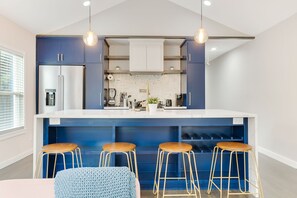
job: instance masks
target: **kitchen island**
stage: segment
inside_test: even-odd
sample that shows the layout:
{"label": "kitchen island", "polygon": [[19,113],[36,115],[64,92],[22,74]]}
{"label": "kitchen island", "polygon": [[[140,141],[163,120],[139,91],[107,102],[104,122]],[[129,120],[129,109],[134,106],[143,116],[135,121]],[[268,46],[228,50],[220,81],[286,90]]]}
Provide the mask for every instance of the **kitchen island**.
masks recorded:
{"label": "kitchen island", "polygon": [[[142,189],[152,189],[158,146],[161,142],[184,142],[193,145],[196,156],[201,189],[206,189],[207,187],[212,154],[212,150],[216,143],[222,141],[233,141],[247,143],[257,149],[256,128],[256,117],[254,114],[222,110],[160,110],[153,114],[146,112],[137,112],[130,110],[67,110],[44,114],[35,115],[34,144],[34,164],[33,168],[35,169],[36,156],[43,145],[61,142],[72,142],[78,144],[82,151],[84,166],[98,166],[99,156],[103,144],[114,142],[128,142],[136,144],[136,148],[140,183]],[[168,176],[179,176],[183,174],[183,167],[180,155],[174,155],[169,162],[168,171]],[[119,166],[126,166],[125,158],[121,155],[115,155],[112,159],[112,165]],[[170,180],[167,187],[173,189],[185,189],[184,181],[176,181]],[[254,172],[250,162],[246,162],[250,165],[249,177],[251,181],[255,181]],[[57,166],[58,170],[62,169],[62,164],[61,159],[58,159]],[[239,155],[239,163],[243,164],[243,155]],[[70,167],[70,156],[66,157],[68,166]],[[231,187],[237,187],[237,181],[233,181]],[[226,165],[222,170],[225,172],[229,171]],[[244,172],[241,168],[240,172]],[[226,153],[226,160],[228,156]]]}

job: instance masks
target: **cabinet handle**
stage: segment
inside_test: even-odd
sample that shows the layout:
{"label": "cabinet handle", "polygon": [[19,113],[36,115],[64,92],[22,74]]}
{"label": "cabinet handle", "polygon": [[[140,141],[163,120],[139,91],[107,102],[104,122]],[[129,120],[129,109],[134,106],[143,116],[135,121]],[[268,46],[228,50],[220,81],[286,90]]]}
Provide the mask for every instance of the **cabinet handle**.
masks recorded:
{"label": "cabinet handle", "polygon": [[191,106],[192,96],[191,92],[189,92],[189,106]]}
{"label": "cabinet handle", "polygon": [[64,54],[61,54],[61,61],[64,61]]}
{"label": "cabinet handle", "polygon": [[57,61],[60,62],[60,54],[57,54]]}
{"label": "cabinet handle", "polygon": [[100,62],[102,62],[102,54],[100,54]]}
{"label": "cabinet handle", "polygon": [[191,61],[191,54],[189,54],[189,61]]}
{"label": "cabinet handle", "polygon": [[102,93],[100,91],[100,95],[99,98],[100,96],[99,102],[100,108],[102,105]]}

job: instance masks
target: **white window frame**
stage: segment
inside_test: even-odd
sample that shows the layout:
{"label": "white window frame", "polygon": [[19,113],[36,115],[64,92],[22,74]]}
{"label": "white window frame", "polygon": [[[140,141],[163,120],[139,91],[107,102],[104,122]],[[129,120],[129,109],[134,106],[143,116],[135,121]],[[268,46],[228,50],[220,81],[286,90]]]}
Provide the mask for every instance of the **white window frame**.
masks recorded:
{"label": "white window frame", "polygon": [[[13,137],[24,133],[24,131],[26,123],[26,115],[25,117],[26,109],[26,88],[25,84],[26,80],[26,73],[25,66],[26,64],[25,53],[19,52],[15,50],[12,50],[8,48],[1,46],[0,45],[0,50],[10,53],[15,55],[20,56],[23,58],[23,70],[24,68],[23,75],[23,82],[24,86],[23,97],[23,126],[17,127],[12,128],[1,131],[0,132],[0,140],[1,140]],[[15,95],[20,93],[11,92],[8,92],[8,95]]]}

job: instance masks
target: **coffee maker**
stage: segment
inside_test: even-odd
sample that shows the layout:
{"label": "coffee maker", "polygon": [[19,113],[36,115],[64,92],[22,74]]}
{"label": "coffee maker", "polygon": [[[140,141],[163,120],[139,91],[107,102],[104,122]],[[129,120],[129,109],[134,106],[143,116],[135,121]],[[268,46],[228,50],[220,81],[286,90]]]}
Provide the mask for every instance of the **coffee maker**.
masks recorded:
{"label": "coffee maker", "polygon": [[186,94],[176,94],[176,105],[177,107],[184,106],[186,106],[184,104],[185,96],[184,95]]}
{"label": "coffee maker", "polygon": [[115,106],[116,101],[115,103],[116,91],[116,89],[114,88],[109,88],[108,91],[108,97],[109,95],[108,100],[108,106]]}

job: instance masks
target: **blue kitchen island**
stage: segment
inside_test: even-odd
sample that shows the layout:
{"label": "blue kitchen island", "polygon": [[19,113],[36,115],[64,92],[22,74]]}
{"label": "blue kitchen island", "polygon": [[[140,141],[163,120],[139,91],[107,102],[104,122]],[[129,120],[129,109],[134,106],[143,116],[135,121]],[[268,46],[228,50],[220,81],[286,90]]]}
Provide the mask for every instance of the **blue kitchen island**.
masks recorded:
{"label": "blue kitchen island", "polygon": [[[257,149],[256,131],[256,116],[253,114],[223,110],[163,110],[157,111],[154,115],[147,112],[137,112],[130,110],[66,110],[45,114],[35,115],[34,145],[34,170],[36,165],[36,157],[42,146],[50,143],[67,142],[72,142],[78,144],[82,151],[83,159],[83,166],[98,167],[99,157],[102,147],[105,143],[118,142],[126,142],[135,143],[136,147],[140,183],[142,189],[152,189],[158,146],[162,142],[184,142],[192,145],[196,156],[201,189],[206,189],[207,187],[213,147],[220,141],[233,141],[247,143]],[[174,155],[169,162],[168,171],[168,176],[179,176],[183,174],[183,167],[180,155]],[[117,166],[126,166],[126,161],[123,155],[117,154],[112,159],[112,165]],[[167,188],[176,189],[185,189],[184,181],[176,181],[172,180],[168,182]],[[250,167],[249,175],[250,181],[255,181],[254,172],[250,162],[247,162]],[[58,159],[57,166],[58,170],[62,169],[62,161]],[[230,185],[234,188],[237,188],[237,180]],[[243,164],[243,156],[239,155],[239,163]],[[222,170],[227,173],[228,169],[227,164]],[[67,161],[70,168],[70,155]],[[228,154],[226,154],[226,159],[228,158]],[[227,163],[228,160],[223,160]]]}

